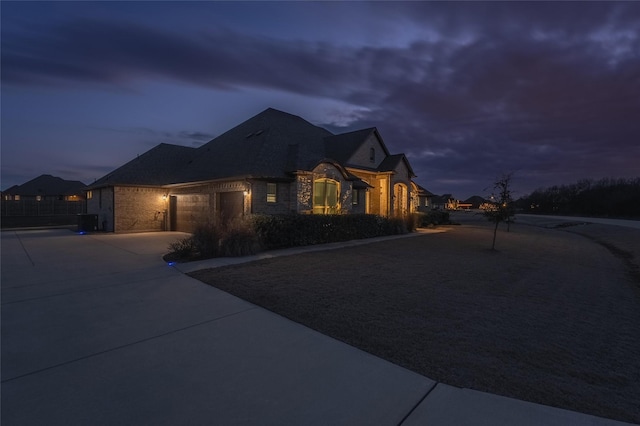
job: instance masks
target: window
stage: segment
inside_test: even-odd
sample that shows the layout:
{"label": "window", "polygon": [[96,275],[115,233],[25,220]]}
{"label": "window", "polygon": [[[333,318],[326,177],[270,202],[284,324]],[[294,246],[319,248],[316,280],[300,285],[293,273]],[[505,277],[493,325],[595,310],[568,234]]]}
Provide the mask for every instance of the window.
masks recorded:
{"label": "window", "polygon": [[352,203],[353,205],[357,205],[359,204],[359,200],[360,192],[358,189],[353,189],[352,198]]}
{"label": "window", "polygon": [[373,163],[375,162],[375,148],[371,147],[370,150],[370,162]]}
{"label": "window", "polygon": [[20,199],[20,195],[15,195],[14,198],[15,201],[19,201]]}
{"label": "window", "polygon": [[90,190],[88,191],[87,192],[87,199],[91,199],[93,198],[93,194],[91,190]]}
{"label": "window", "polygon": [[319,179],[314,182],[313,205],[313,212],[316,214],[336,214],[338,211],[338,194],[339,190],[338,186],[338,182],[330,179]]}
{"label": "window", "polygon": [[277,202],[277,184],[275,183],[267,183],[267,190],[266,201],[269,203],[273,203]]}
{"label": "window", "polygon": [[429,206],[428,198],[425,197],[424,202],[424,206],[427,207]]}

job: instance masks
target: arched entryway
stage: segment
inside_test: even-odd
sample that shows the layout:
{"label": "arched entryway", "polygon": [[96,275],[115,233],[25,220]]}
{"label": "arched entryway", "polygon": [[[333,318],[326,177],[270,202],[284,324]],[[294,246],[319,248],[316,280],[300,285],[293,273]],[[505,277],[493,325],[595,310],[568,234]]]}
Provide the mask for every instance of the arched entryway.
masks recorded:
{"label": "arched entryway", "polygon": [[394,186],[394,215],[399,216],[405,216],[408,212],[408,189],[406,184],[400,183],[396,183]]}

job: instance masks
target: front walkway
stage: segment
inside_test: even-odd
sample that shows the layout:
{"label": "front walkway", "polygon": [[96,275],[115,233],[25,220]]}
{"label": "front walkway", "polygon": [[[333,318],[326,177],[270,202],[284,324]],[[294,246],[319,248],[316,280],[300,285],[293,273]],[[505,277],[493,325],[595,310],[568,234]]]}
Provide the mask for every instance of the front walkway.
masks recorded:
{"label": "front walkway", "polygon": [[2,425],[139,424],[358,425],[533,424],[560,425],[572,424],[613,425],[617,422],[441,384],[332,339],[188,277],[160,260],[169,243],[185,234],[171,233],[78,235],[66,230],[2,231]]}

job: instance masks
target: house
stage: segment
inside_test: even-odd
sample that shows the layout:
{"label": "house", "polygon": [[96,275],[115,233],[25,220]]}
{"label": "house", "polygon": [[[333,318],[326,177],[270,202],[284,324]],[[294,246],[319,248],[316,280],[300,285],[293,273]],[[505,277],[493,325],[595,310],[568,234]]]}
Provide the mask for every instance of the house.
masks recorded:
{"label": "house", "polygon": [[423,187],[419,185],[417,185],[418,204],[417,209],[418,212],[427,212],[434,209],[434,199],[435,195]]}
{"label": "house", "polygon": [[3,227],[41,226],[50,225],[63,225],[74,224],[77,220],[76,215],[85,213],[85,184],[79,181],[72,181],[46,174],[37,177],[21,185],[15,185],[2,192],[0,207]]}
{"label": "house", "polygon": [[377,128],[370,128],[336,135],[295,115],[269,108],[233,128],[198,148],[160,144],[98,180],[87,188],[87,213],[99,215],[100,227],[107,231],[127,232],[174,230],[191,232],[197,224],[217,219],[225,220],[250,214],[312,214],[367,213],[385,216],[402,215],[418,210],[420,188],[411,180],[415,175],[405,154],[390,154]]}
{"label": "house", "polygon": [[85,184],[79,181],[75,181],[67,180],[47,174],[43,174],[21,185],[14,185],[2,193],[4,200],[11,201],[29,200],[44,201],[48,200],[67,201],[84,201],[84,194]]}

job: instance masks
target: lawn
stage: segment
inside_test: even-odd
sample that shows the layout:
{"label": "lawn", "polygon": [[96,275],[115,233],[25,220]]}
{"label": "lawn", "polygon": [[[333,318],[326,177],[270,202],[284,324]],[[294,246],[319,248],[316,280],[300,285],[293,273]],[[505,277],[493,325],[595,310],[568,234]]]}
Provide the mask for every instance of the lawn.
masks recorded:
{"label": "lawn", "polygon": [[[625,421],[640,423],[640,282],[631,269],[635,260],[630,252],[640,240],[640,231],[615,227],[585,225],[553,230],[515,224],[510,233],[499,232],[495,251],[489,250],[492,230],[484,220],[471,218],[459,226],[446,227],[446,232],[399,239],[348,248],[283,257],[192,273],[193,277],[354,346],[440,382]],[[604,239],[609,246],[619,239],[631,260],[597,242]]]}

